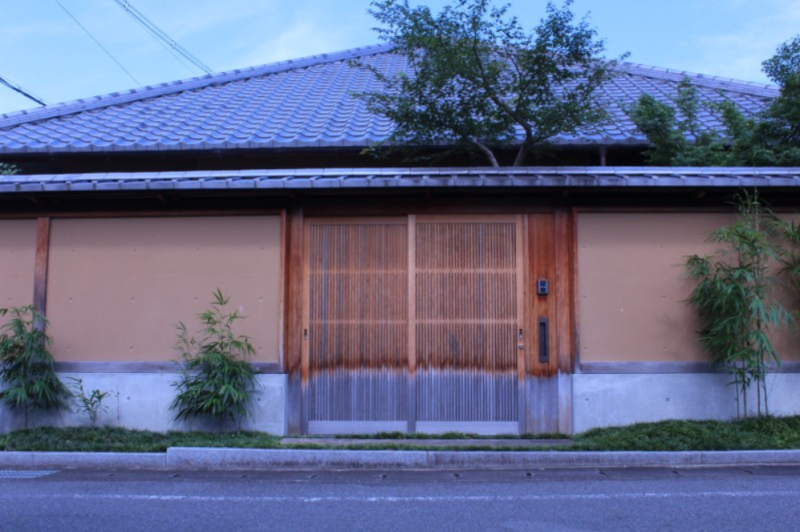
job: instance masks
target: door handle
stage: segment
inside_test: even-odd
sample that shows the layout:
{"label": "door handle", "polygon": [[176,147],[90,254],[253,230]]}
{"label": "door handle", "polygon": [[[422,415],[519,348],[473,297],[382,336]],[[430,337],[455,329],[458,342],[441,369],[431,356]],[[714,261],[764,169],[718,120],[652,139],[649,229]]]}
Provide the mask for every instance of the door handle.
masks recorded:
{"label": "door handle", "polygon": [[545,364],[549,363],[549,334],[548,317],[541,317],[538,321],[538,336],[539,358],[539,362]]}

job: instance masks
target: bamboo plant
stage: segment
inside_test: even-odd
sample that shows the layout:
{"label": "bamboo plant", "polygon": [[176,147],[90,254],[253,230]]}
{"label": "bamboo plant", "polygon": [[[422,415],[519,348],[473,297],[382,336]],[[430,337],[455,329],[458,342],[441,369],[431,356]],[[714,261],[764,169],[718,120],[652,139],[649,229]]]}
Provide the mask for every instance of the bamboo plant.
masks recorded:
{"label": "bamboo plant", "polygon": [[235,311],[229,313],[224,309],[230,299],[217,289],[210,309],[197,316],[203,327],[202,334],[199,340],[189,336],[186,326],[181,322],[177,327],[179,332],[176,348],[181,353],[180,377],[173,385],[177,391],[177,395],[169,407],[176,411],[175,419],[188,421],[197,417],[209,417],[217,420],[221,431],[225,420],[241,422],[241,418],[248,415],[255,378],[253,366],[247,360],[255,351],[248,336],[233,334],[233,324],[244,317]]}
{"label": "bamboo plant", "polygon": [[6,324],[0,327],[0,379],[5,385],[5,389],[0,393],[3,403],[15,410],[22,411],[25,417],[25,428],[29,423],[29,413],[33,410],[57,410],[66,407],[70,392],[57,376],[53,358],[48,350],[52,340],[46,333],[45,328],[48,321],[32,306],[0,308],[0,316],[6,315],[10,316]]}
{"label": "bamboo plant", "polygon": [[697,255],[687,257],[685,265],[688,276],[698,282],[689,300],[698,312],[701,321],[700,342],[710,356],[713,365],[730,373],[733,377],[732,383],[736,387],[737,413],[746,417],[750,411],[747,404],[750,387],[755,384],[756,413],[760,416],[769,412],[766,378],[770,365],[780,365],[780,359],[771,342],[770,333],[791,323],[791,316],[773,297],[783,253],[779,241],[778,219],[770,209],[760,202],[756,194],[744,193],[737,198],[739,216],[737,221],[712,232],[707,241],[721,245],[714,255],[702,257]]}

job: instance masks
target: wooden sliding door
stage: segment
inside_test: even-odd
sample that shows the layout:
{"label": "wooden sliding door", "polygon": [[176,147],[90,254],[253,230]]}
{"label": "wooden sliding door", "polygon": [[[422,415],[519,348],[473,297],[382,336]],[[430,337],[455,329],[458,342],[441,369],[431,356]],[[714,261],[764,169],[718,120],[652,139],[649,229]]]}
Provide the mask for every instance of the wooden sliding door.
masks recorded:
{"label": "wooden sliding door", "polygon": [[495,433],[520,431],[520,383],[524,373],[522,234],[521,216],[481,216],[459,217],[412,216],[390,219],[308,220],[306,227],[306,323],[304,331],[305,419],[309,433],[368,432],[390,430],[430,432],[457,431]]}
{"label": "wooden sliding door", "polygon": [[382,220],[320,221],[308,222],[306,236],[308,321],[304,333],[305,356],[308,378],[306,397],[308,433],[370,432],[382,430],[406,430],[408,417],[406,404],[408,336],[408,236],[406,218]]}
{"label": "wooden sliding door", "polygon": [[475,216],[456,219],[452,217],[419,217],[415,220],[413,272],[416,296],[414,307],[414,350],[416,381],[416,430],[422,432],[454,431],[488,433],[516,433],[519,429],[519,368],[524,361],[520,351],[522,311],[521,229],[518,217]]}

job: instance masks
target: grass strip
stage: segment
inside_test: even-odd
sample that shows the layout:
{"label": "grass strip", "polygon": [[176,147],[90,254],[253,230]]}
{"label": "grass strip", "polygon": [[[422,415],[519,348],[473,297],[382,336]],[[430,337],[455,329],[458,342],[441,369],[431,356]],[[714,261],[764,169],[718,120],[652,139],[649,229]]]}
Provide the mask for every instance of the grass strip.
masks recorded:
{"label": "grass strip", "polygon": [[165,452],[168,447],[218,447],[241,448],[274,448],[280,446],[280,439],[269,434],[256,432],[224,433],[183,432],[172,431],[163,433],[116,428],[69,427],[65,428],[41,427],[42,428],[18,430],[7,435],[1,449],[8,451],[116,452]]}
{"label": "grass strip", "polygon": [[[800,416],[755,418],[733,421],[698,421],[674,420],[592,430],[573,436],[572,446],[502,446],[481,444],[482,436],[451,433],[446,438],[441,435],[417,435],[398,433],[385,433],[372,436],[362,444],[351,444],[344,446],[325,445],[323,440],[309,440],[309,443],[281,444],[279,437],[259,432],[226,433],[174,432],[161,433],[114,428],[56,428],[46,427],[16,431],[0,437],[0,451],[82,451],[105,452],[163,452],[169,447],[202,447],[371,450],[522,451],[701,451],[800,449]],[[461,446],[434,446],[425,444],[425,440],[430,438],[443,439],[475,439],[475,445]],[[402,434],[403,439],[419,439],[419,444],[396,443]]]}
{"label": "grass strip", "polygon": [[574,443],[571,450],[590,451],[706,451],[800,449],[800,415],[790,417],[771,417],[753,418],[731,421],[703,421],[671,420],[652,423],[643,423],[622,427],[616,427],[591,430],[573,437]]}

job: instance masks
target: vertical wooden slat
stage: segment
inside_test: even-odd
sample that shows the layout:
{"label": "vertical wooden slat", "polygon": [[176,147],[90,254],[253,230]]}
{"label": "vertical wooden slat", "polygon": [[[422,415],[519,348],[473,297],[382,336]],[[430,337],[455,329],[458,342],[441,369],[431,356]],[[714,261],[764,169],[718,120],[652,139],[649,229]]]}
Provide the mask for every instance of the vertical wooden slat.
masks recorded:
{"label": "vertical wooden slat", "polygon": [[407,304],[408,312],[408,339],[407,362],[408,366],[407,375],[407,402],[408,432],[416,432],[417,409],[416,392],[416,301],[417,297],[416,288],[416,216],[411,214],[408,218],[408,276],[407,280],[408,286],[408,300]]}
{"label": "vertical wooden slat", "polygon": [[45,217],[37,218],[37,231],[35,260],[33,305],[42,315],[46,315],[47,284],[48,278],[49,245],[50,237],[50,218]]}
{"label": "vertical wooden slat", "polygon": [[300,206],[289,210],[286,218],[287,224],[285,249],[285,289],[286,293],[284,342],[286,371],[288,376],[287,405],[287,430],[289,434],[299,434],[303,432],[303,411],[304,407],[303,394],[302,371],[304,297],[303,220],[303,211]]}

